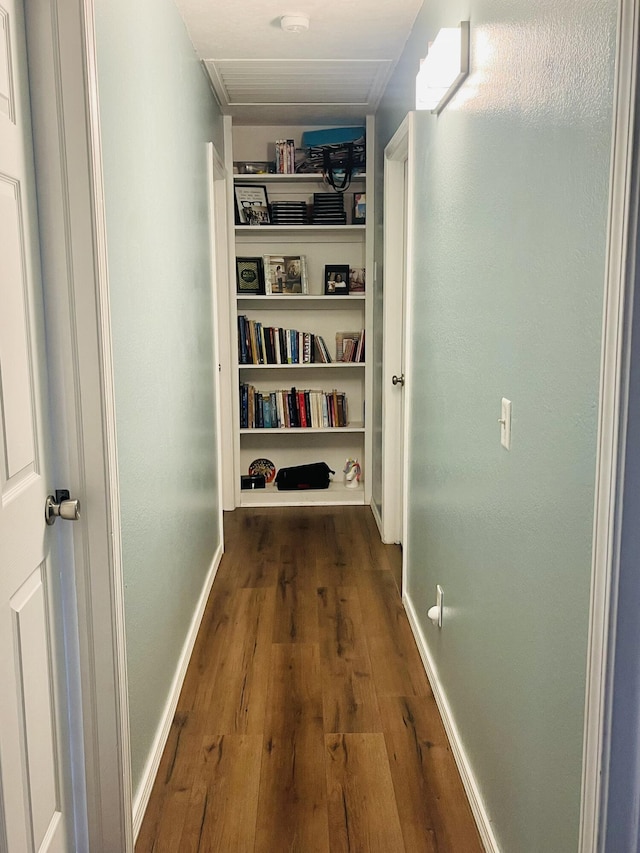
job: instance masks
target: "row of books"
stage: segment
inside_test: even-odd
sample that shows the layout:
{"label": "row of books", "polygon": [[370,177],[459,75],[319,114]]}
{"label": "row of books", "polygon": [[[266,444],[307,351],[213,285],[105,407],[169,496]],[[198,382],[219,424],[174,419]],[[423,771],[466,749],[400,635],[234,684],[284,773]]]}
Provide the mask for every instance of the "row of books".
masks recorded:
{"label": "row of books", "polygon": [[298,390],[294,387],[288,390],[281,390],[263,393],[250,384],[242,383],[240,387],[240,427],[245,429],[276,428],[340,428],[349,425],[346,393],[335,390],[328,392],[317,390]]}
{"label": "row of books", "polygon": [[250,320],[246,315],[238,315],[238,358],[240,364],[297,364],[330,363],[332,360],[322,336],[296,330],[265,326],[258,321]]}
{"label": "row of books", "polygon": [[336,361],[354,363],[363,363],[365,360],[365,351],[364,347],[365,341],[365,332],[364,329],[358,332],[336,332]]}
{"label": "row of books", "polygon": [[291,139],[285,140],[276,140],[275,144],[276,154],[275,160],[276,172],[279,174],[291,174],[295,173],[295,141]]}

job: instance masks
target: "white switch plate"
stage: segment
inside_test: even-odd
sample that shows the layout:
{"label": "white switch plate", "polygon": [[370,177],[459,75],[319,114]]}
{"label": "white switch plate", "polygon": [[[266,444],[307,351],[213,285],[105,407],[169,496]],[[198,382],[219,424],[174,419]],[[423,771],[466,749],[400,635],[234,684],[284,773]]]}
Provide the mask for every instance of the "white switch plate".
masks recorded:
{"label": "white switch plate", "polygon": [[511,408],[512,404],[510,400],[502,397],[501,406],[500,429],[500,438],[501,444],[505,449],[510,450],[511,440]]}

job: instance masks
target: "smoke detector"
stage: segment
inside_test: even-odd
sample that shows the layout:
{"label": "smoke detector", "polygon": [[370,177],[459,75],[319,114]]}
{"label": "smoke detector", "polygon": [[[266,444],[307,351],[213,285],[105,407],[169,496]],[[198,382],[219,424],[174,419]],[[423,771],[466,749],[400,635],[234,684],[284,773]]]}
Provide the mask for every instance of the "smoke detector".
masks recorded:
{"label": "smoke detector", "polygon": [[289,15],[283,15],[280,20],[280,24],[283,31],[294,33],[300,33],[308,30],[310,21],[308,16],[303,14],[291,14]]}

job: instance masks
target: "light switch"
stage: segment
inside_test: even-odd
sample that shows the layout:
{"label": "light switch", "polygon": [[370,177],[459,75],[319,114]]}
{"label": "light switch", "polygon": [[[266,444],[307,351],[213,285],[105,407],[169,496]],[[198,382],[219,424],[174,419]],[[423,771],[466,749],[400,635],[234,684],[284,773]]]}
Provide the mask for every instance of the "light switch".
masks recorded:
{"label": "light switch", "polygon": [[510,450],[511,438],[511,408],[512,404],[510,400],[502,397],[501,406],[501,417],[499,418],[500,428],[500,437],[501,445],[508,450]]}

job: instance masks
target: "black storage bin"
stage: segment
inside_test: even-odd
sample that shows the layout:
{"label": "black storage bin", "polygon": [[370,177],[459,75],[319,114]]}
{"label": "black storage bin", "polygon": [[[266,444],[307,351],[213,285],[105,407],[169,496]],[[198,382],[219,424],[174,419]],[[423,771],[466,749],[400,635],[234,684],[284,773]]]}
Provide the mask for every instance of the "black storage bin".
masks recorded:
{"label": "black storage bin", "polygon": [[330,482],[330,475],[335,473],[326,463],[322,462],[298,466],[286,467],[279,470],[275,480],[278,490],[296,490],[319,489],[328,489]]}

